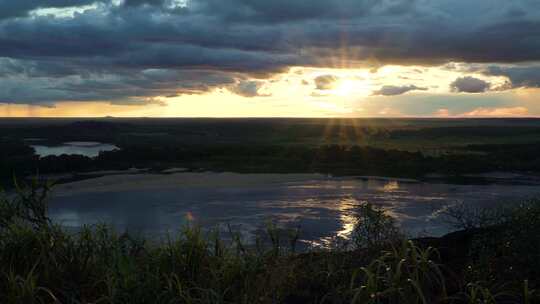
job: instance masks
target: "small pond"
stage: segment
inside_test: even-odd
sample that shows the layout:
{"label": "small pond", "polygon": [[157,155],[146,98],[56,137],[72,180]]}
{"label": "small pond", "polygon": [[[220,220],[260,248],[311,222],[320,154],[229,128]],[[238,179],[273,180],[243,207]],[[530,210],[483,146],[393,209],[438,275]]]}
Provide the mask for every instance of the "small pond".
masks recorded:
{"label": "small pond", "polygon": [[73,141],[75,142],[66,142],[60,145],[53,146],[41,145],[31,145],[31,147],[35,149],[36,154],[42,157],[51,156],[49,155],[57,156],[65,154],[70,155],[80,155],[90,157],[94,157],[98,156],[100,152],[105,151],[111,151],[119,149],[117,146],[111,144],[105,143],[95,142]]}

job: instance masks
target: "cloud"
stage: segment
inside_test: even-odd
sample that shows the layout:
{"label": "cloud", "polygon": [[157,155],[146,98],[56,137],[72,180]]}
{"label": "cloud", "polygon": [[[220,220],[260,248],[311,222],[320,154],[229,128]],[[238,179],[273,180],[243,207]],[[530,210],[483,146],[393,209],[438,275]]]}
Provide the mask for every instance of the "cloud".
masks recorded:
{"label": "cloud", "polygon": [[[127,100],[164,93],[201,92],[229,85],[237,79],[249,79],[267,77],[286,71],[293,66],[318,67],[335,67],[337,62],[346,67],[380,67],[387,64],[439,65],[452,61],[491,63],[522,63],[540,60],[539,34],[540,30],[540,2],[528,0],[504,1],[500,0],[456,1],[384,0],[379,1],[337,0],[250,0],[126,0],[122,1],[98,0],[0,0],[0,98],[21,103],[39,103],[44,100],[91,99],[108,100],[105,93],[111,93],[110,101]],[[538,77],[531,71],[505,70],[490,73],[508,75],[514,86],[538,86]],[[143,72],[149,70],[166,70],[179,76],[176,81],[154,80],[145,85]],[[73,8],[93,4],[68,18],[31,13],[37,10]],[[114,79],[96,92],[76,93],[72,87],[95,88],[95,83],[107,79]],[[182,76],[194,72],[207,74],[192,81]],[[330,83],[322,81],[318,88],[328,88]]]}
{"label": "cloud", "polygon": [[461,77],[458,78],[450,84],[450,89],[454,92],[477,93],[486,92],[490,87],[490,83],[480,79],[469,76]]}
{"label": "cloud", "polygon": [[339,79],[339,78],[333,75],[322,75],[315,78],[314,81],[317,90],[328,90],[332,89],[334,85]]}
{"label": "cloud", "polygon": [[229,88],[230,91],[238,95],[245,97],[268,96],[270,95],[266,94],[260,94],[259,91],[264,84],[264,82],[260,81],[241,81],[236,84],[230,87]]}
{"label": "cloud", "polygon": [[27,16],[29,12],[37,9],[44,8],[58,8],[75,7],[79,6],[88,5],[97,2],[101,2],[103,1],[91,0],[25,0],[21,1],[5,0],[0,0],[0,20],[4,19]]}
{"label": "cloud", "polygon": [[23,68],[10,76],[1,76],[3,70],[15,71],[12,66],[0,65],[0,103],[19,103],[49,105],[56,102],[69,101],[104,101],[116,104],[123,104],[127,105],[149,103],[155,103],[155,96],[176,96],[182,94],[197,94],[233,84],[236,80],[230,74],[217,71],[191,70],[185,71],[179,71],[171,69],[146,69],[133,74],[126,71],[111,73],[104,72],[100,73],[84,73],[84,76],[80,76],[77,71],[58,71],[56,76],[42,77],[38,75],[50,74],[58,68],[54,65],[43,66],[31,64],[15,66]]}
{"label": "cloud", "polygon": [[442,118],[449,117],[503,117],[526,116],[529,114],[529,110],[525,107],[519,106],[514,107],[478,107],[466,112],[459,114],[452,114],[448,108],[441,108],[434,112],[433,116]]}
{"label": "cloud", "polygon": [[380,88],[380,89],[373,92],[372,95],[392,96],[399,95],[415,90],[420,90],[424,91],[428,89],[427,88],[415,86],[415,85],[398,86],[390,85],[385,85]]}
{"label": "cloud", "polygon": [[440,117],[444,118],[445,117],[449,117],[451,116],[450,111],[446,108],[440,108],[442,109],[438,109],[434,114],[435,117]]}
{"label": "cloud", "polygon": [[473,110],[469,112],[461,114],[460,116],[471,117],[500,117],[521,116],[525,116],[529,114],[528,109],[524,107],[512,107],[490,108],[481,107]]}

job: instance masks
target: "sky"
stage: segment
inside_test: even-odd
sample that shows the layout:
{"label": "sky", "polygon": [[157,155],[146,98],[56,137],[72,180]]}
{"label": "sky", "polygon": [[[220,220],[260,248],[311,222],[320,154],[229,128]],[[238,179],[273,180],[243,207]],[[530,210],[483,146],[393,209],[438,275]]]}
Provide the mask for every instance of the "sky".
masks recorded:
{"label": "sky", "polygon": [[100,117],[105,116],[128,117],[540,117],[540,0],[187,0],[0,0],[0,117],[43,117],[47,116]]}

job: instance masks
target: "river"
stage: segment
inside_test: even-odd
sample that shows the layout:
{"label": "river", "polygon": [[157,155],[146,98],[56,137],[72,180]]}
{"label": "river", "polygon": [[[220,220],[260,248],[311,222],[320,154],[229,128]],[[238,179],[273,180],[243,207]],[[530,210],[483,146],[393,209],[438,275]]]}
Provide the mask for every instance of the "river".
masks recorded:
{"label": "river", "polygon": [[55,221],[72,228],[99,223],[112,224],[117,230],[159,237],[176,232],[190,222],[207,229],[228,225],[250,239],[264,228],[267,221],[272,220],[284,227],[300,227],[302,242],[324,246],[337,236],[346,238],[352,229],[358,205],[364,202],[369,202],[384,209],[395,218],[399,226],[410,236],[439,236],[453,229],[441,215],[446,207],[462,202],[472,206],[491,207],[499,203],[540,196],[540,185],[457,185],[441,183],[426,183],[395,179],[362,178],[337,178],[314,174],[245,174],[204,172],[199,173],[151,174],[124,174],[107,176],[60,185],[55,190],[50,202],[50,214]]}

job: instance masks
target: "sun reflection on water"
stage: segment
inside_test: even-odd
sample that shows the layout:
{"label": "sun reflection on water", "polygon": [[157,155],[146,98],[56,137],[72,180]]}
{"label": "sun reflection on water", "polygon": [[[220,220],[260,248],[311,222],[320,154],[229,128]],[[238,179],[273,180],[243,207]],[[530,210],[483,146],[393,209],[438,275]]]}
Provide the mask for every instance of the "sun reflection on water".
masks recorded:
{"label": "sun reflection on water", "polygon": [[349,238],[354,228],[355,222],[356,224],[355,210],[359,204],[357,200],[353,198],[345,198],[340,201],[338,208],[340,215],[341,229],[337,231],[337,237],[348,239]]}
{"label": "sun reflection on water", "polygon": [[387,192],[392,192],[400,189],[400,186],[398,181],[388,181],[381,189],[382,191]]}
{"label": "sun reflection on water", "polygon": [[323,237],[317,240],[311,242],[312,246],[322,248],[330,248],[334,245],[339,243],[350,239],[356,223],[356,213],[357,207],[364,201],[360,201],[352,197],[346,197],[344,198],[340,198],[336,203],[334,207],[339,214],[339,226],[336,231],[334,235]]}

